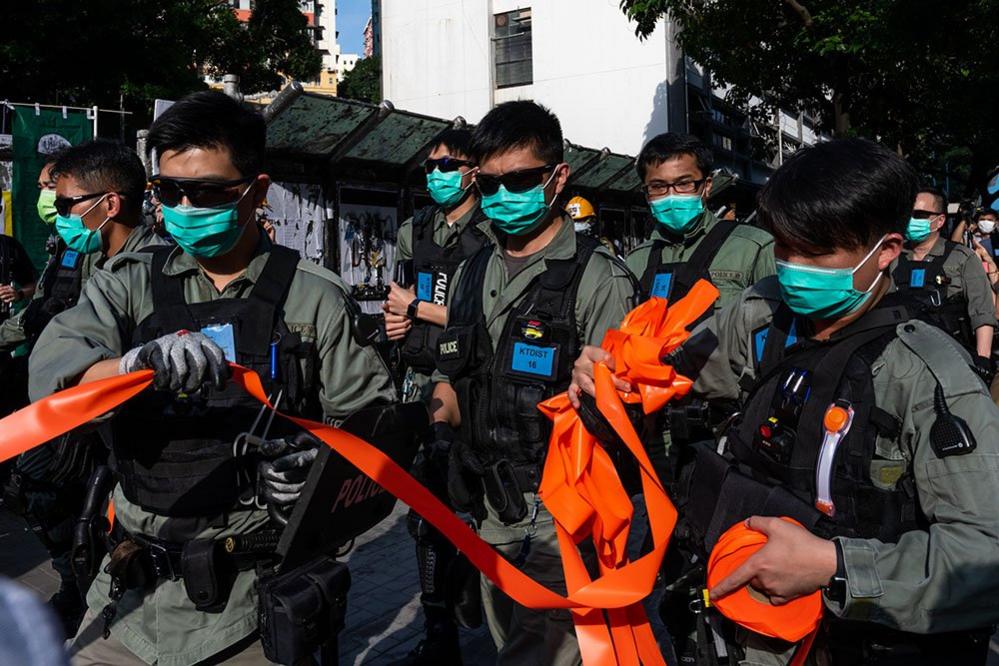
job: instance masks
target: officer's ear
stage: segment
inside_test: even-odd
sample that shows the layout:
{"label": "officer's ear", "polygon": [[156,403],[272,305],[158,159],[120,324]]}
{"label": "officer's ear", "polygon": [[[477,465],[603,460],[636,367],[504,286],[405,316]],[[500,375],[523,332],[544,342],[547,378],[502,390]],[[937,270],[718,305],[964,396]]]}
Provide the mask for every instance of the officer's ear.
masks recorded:
{"label": "officer's ear", "polygon": [[901,234],[897,233],[888,233],[881,242],[878,252],[878,267],[879,271],[885,271],[900,254],[903,246],[903,238]]}
{"label": "officer's ear", "polygon": [[555,197],[559,195],[565,187],[569,179],[571,169],[568,163],[562,162],[556,168],[553,180]]}
{"label": "officer's ear", "polygon": [[942,229],[946,221],[946,215],[943,214],[934,216],[931,222],[931,228],[934,233]]}
{"label": "officer's ear", "polygon": [[110,192],[105,199],[104,204],[107,208],[105,216],[113,220],[121,214],[124,206],[123,196],[116,192]]}
{"label": "officer's ear", "polygon": [[268,174],[258,174],[253,184],[253,190],[250,194],[252,197],[254,208],[259,208],[264,204],[271,180]]}
{"label": "officer's ear", "polygon": [[708,175],[705,180],[704,187],[703,185],[702,195],[704,199],[709,199],[711,191],[713,182],[712,176]]}

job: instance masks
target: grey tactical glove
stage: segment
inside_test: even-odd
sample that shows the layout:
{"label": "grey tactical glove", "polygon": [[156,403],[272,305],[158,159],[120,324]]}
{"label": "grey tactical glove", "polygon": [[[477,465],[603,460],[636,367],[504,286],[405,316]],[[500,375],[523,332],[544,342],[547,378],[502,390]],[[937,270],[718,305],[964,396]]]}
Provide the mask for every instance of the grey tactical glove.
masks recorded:
{"label": "grey tactical glove", "polygon": [[156,389],[192,393],[206,383],[220,390],[224,387],[229,375],[229,367],[222,349],[211,339],[202,333],[183,330],[161,337],[129,351],[121,358],[118,371],[123,374],[143,369],[152,369],[154,373],[154,385]]}
{"label": "grey tactical glove", "polygon": [[264,457],[278,456],[259,464],[259,475],[262,493],[268,504],[283,507],[293,504],[299,499],[312,465],[319,453],[313,438],[299,438],[291,443],[284,439],[266,440],[261,444],[260,452]]}

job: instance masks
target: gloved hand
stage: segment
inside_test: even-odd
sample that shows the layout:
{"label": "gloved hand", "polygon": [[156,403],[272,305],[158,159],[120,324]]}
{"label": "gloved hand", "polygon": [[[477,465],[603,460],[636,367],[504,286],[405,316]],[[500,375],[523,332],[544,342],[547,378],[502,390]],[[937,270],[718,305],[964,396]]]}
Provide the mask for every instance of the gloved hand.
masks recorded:
{"label": "gloved hand", "polygon": [[455,437],[454,429],[446,422],[435,422],[433,426],[430,441],[426,442],[415,458],[413,466],[413,475],[441,499],[446,499],[447,495],[446,491],[451,447]]}
{"label": "gloved hand", "polygon": [[485,469],[479,460],[475,452],[464,442],[457,439],[451,446],[450,451],[448,473],[448,494],[455,509],[474,514],[481,513],[483,492],[482,479],[485,475]]}
{"label": "gloved hand", "polygon": [[265,440],[259,450],[264,457],[278,456],[272,459],[259,463],[259,476],[264,497],[269,504],[284,507],[294,504],[300,497],[312,465],[318,455],[319,449],[313,445],[308,448],[301,448],[301,444],[310,445],[300,440],[295,440],[295,445],[284,439]]}
{"label": "gloved hand", "polygon": [[197,391],[205,382],[221,391],[229,376],[229,367],[222,349],[211,339],[202,333],[182,330],[175,333],[165,335],[127,352],[120,361],[119,372],[123,374],[143,369],[152,369],[154,373],[154,385],[156,389],[190,393]]}

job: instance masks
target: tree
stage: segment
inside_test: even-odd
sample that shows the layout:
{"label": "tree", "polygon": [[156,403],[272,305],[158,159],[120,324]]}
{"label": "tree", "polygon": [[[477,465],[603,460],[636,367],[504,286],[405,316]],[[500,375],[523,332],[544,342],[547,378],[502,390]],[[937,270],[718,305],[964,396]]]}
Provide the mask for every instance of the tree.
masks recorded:
{"label": "tree", "polygon": [[927,174],[960,167],[968,174],[969,186],[977,185],[986,170],[999,159],[999,126],[989,110],[999,108],[999,52],[992,48],[999,37],[999,0],[712,0],[620,0],[621,9],[636,23],[636,34],[646,39],[667,12],[680,28],[679,42],[686,54],[707,68],[716,83],[731,85],[730,99],[746,108],[753,97],[764,101],[751,112],[771,117],[776,107],[806,112],[818,118],[824,128],[840,136],[858,134],[871,137],[902,152]]}
{"label": "tree", "polygon": [[230,4],[222,0],[35,0],[6,3],[0,29],[0,97],[15,101],[117,107],[120,103],[146,117],[151,111],[152,98],[175,98],[204,87],[203,74],[240,74],[244,92],[268,91],[280,87],[279,72],[305,80],[317,78],[322,58],[313,43],[305,17],[299,12],[296,0],[256,0],[253,14],[247,23],[239,22]]}
{"label": "tree", "polygon": [[372,56],[358,60],[354,68],[346,73],[343,80],[338,86],[338,96],[345,98],[377,104],[381,102],[381,68],[380,57]]}

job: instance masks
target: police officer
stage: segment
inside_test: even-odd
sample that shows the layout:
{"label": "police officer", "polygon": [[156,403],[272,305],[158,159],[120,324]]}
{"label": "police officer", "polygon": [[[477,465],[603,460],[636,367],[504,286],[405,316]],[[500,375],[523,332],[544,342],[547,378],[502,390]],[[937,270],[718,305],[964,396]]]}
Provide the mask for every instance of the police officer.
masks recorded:
{"label": "police officer", "polygon": [[[34,298],[23,311],[0,327],[1,346],[5,351],[25,343],[31,348],[53,316],[75,305],[85,284],[111,257],[161,243],[148,226],[142,225],[141,208],[146,181],[145,172],[137,153],[117,141],[97,140],[66,149],[47,169],[43,169],[44,184],[38,210],[43,219],[54,213],[54,224],[59,237],[56,250],[47,265]],[[49,601],[61,618],[68,635],[73,636],[85,608],[70,560],[73,526],[83,498],[83,486],[96,465],[106,459],[106,449],[98,432],[75,432],[19,456],[6,497],[19,507],[48,550],[61,580],[60,590]]]}
{"label": "police officer", "polygon": [[[425,164],[428,191],[435,204],[421,210],[401,226],[398,235],[396,276],[405,286],[393,282],[385,306],[386,330],[390,340],[402,340],[401,355],[408,367],[403,387],[403,401],[429,401],[432,387],[430,377],[436,367],[436,344],[447,318],[448,287],[460,263],[492,240],[490,225],[480,211],[477,192],[472,185],[473,162],[469,158],[470,130],[449,128],[438,136]],[[406,522],[415,540],[426,635],[408,657],[407,663],[439,665],[460,663],[457,627],[448,604],[450,588],[461,583],[454,574],[457,552],[454,546],[415,513],[411,511]],[[441,499],[446,501],[447,446],[434,446],[433,441],[418,457],[414,470],[417,477]],[[438,426],[434,442],[448,442],[452,436],[444,424]]]}
{"label": "police officer", "polygon": [[[256,559],[274,538],[266,508],[283,511],[296,501],[316,450],[298,447],[256,465],[257,457],[235,445],[236,436],[251,429],[260,405],[226,380],[229,360],[256,369],[271,400],[284,411],[336,421],[372,402],[395,400],[390,374],[375,350],[354,338],[349,297],[340,278],[266,239],[253,215],[265,196],[271,179],[262,171],[266,129],[262,117],[221,93],[207,90],[179,100],[151,126],[147,145],[158,155],[158,172],[153,180],[168,229],[178,246],[117,256],[92,276],[78,305],[56,316],[45,329],[31,357],[31,396],[36,399],[65,387],[152,367],[156,389],[135,398],[113,416],[112,467],[115,473],[116,545],[88,591],[88,612],[71,647],[77,664],[137,663],[194,664],[213,657],[230,663],[259,663],[264,660],[257,640]],[[276,422],[268,437],[283,434]]]}
{"label": "police officer", "polygon": [[938,326],[952,335],[974,354],[977,369],[990,384],[994,370],[991,358],[993,336],[996,324],[994,292],[980,260],[973,250],[943,238],[940,232],[946,220],[946,197],[936,188],[923,188],[917,193],[906,231],[906,243],[892,271],[893,282],[896,288],[925,303],[927,316]]}
{"label": "police officer", "polygon": [[596,238],[602,244],[615,256],[619,255],[618,250],[610,239],[598,232],[598,222],[596,212],[591,202],[585,198],[577,195],[571,198],[565,206],[565,210],[573,221],[574,228],[577,234]]}
{"label": "police officer", "polygon": [[[816,647],[818,663],[855,664],[985,663],[990,627],[999,617],[992,600],[999,589],[999,516],[991,499],[999,481],[999,410],[971,368],[972,357],[945,332],[914,317],[901,294],[892,294],[889,270],[900,251],[916,188],[915,172],[896,154],[863,139],[835,140],[802,150],[780,167],[760,194],[759,215],[774,234],[777,276],[763,280],[698,328],[684,345],[665,360],[695,379],[694,390],[703,396],[743,396],[745,406],[721,440],[697,445],[696,460],[679,496],[684,549],[702,563],[721,533],[741,520],[768,537],[767,544],[709,592],[716,600],[747,584],[777,605],[821,590],[825,617]],[[722,658],[715,645],[728,644],[730,663],[788,663],[795,646],[733,629],[727,621],[704,608],[697,588],[698,636],[706,664]],[[570,395],[592,390],[592,362],[609,360],[601,350],[587,348],[576,364]],[[774,517],[794,517],[802,527]]]}
{"label": "police officer", "polygon": [[[572,222],[557,201],[570,174],[563,157],[563,139],[558,119],[542,106],[526,101],[502,103],[487,114],[474,131],[471,153],[478,166],[475,178],[484,211],[499,238],[496,246],[485,247],[464,263],[454,282],[447,327],[438,342],[438,382],[434,389],[434,419],[459,429],[450,454],[449,493],[456,508],[475,513],[481,537],[542,584],[565,591],[552,519],[537,495],[543,457],[548,445],[549,422],[537,409],[538,402],[568,387],[572,361],[583,344],[599,344],[607,328],[616,327],[631,305],[635,287],[628,270],[595,241],[575,234]],[[531,610],[519,606],[484,578],[481,590],[487,623],[503,664],[566,664],[580,661],[569,613]]]}

